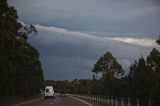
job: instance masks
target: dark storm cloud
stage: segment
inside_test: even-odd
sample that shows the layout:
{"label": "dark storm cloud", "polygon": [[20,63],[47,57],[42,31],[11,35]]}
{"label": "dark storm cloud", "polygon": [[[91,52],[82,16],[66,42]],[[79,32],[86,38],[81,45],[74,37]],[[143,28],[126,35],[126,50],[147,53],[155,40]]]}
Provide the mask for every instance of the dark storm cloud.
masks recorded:
{"label": "dark storm cloud", "polygon": [[27,24],[34,24],[38,31],[38,35],[28,41],[35,46],[39,50],[43,68],[44,70],[45,79],[63,79],[86,78],[91,78],[92,76],[91,70],[94,64],[100,56],[102,56],[106,51],[110,51],[117,59],[127,72],[130,64],[135,60],[141,57],[141,55],[147,56],[150,51],[153,47],[159,48],[155,43],[155,39],[160,33],[160,5],[159,0],[9,0],[9,4],[14,5],[16,8],[20,17],[19,20]]}
{"label": "dark storm cloud", "polygon": [[82,59],[73,58],[67,57],[69,58],[65,57],[66,58],[62,57],[53,57],[41,56],[41,58],[43,65],[44,70],[45,68],[44,73],[45,79],[63,80],[71,80],[79,78],[91,78],[92,76],[91,70],[89,69],[85,69],[81,67],[77,68],[77,66],[75,66],[76,62],[82,60]]}
{"label": "dark storm cloud", "polygon": [[144,33],[145,35],[152,36],[156,35],[160,33],[160,20],[159,22],[160,16],[160,5],[157,0],[113,0],[78,0],[26,0],[10,0],[9,2],[13,5],[15,5],[22,20],[27,23],[39,24],[48,26],[49,25],[72,30],[84,31],[88,32],[89,31],[117,33]]}
{"label": "dark storm cloud", "polygon": [[40,25],[35,25],[37,30],[39,34],[35,37],[31,39],[30,40],[31,43],[40,51],[42,63],[45,70],[44,72],[46,80],[47,79],[64,79],[85,78],[89,78],[93,77],[91,71],[98,58],[103,55],[106,51],[108,51],[112,52],[119,62],[123,65],[124,69],[128,70],[129,65],[134,61],[132,60],[138,59],[142,54],[145,56],[148,54],[152,47],[156,47],[155,41],[152,39],[141,38],[141,39],[136,38],[132,38],[102,37],[98,37],[93,35],[75,31],[72,31],[60,28],[44,26]]}

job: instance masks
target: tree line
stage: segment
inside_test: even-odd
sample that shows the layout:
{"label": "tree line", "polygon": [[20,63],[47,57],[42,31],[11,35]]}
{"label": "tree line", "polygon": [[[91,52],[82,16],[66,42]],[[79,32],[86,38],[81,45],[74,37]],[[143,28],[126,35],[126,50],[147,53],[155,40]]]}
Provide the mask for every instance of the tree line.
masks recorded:
{"label": "tree line", "polygon": [[130,65],[129,72],[128,74],[124,74],[124,71],[121,65],[116,61],[116,57],[115,59],[110,52],[106,52],[103,56],[101,56],[94,66],[92,72],[94,73],[93,75],[93,79],[82,79],[70,81],[64,80],[66,81],[58,81],[46,80],[45,83],[47,85],[53,85],[55,89],[56,92],[61,92],[77,94],[101,95],[114,96],[125,96],[139,98],[148,99],[152,99],[156,101],[154,105],[158,104],[160,100],[160,53],[157,49],[153,48],[147,57],[145,59],[142,55],[138,60],[136,60]]}
{"label": "tree line", "polygon": [[27,42],[27,41],[30,36],[34,36],[37,32],[34,26],[30,25],[26,25],[24,26],[19,22],[18,21],[18,17],[17,12],[15,8],[8,5],[7,0],[0,0],[0,96],[5,95],[3,96],[11,95],[24,96],[28,96],[33,95],[39,93],[41,87],[43,83],[43,73],[39,59],[39,54],[37,50],[31,45]]}

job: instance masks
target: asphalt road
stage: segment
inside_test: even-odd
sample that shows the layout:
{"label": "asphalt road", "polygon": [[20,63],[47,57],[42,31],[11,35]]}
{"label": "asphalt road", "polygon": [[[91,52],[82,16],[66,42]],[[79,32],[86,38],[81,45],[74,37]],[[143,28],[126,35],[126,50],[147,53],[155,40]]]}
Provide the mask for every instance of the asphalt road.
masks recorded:
{"label": "asphalt road", "polygon": [[50,98],[46,99],[43,98],[43,97],[39,99],[36,99],[32,101],[29,101],[22,103],[14,105],[15,106],[98,106],[100,105],[93,103],[95,102],[91,103],[87,102],[89,101],[85,101],[81,99],[70,96],[66,97],[63,97],[55,96],[55,99]]}

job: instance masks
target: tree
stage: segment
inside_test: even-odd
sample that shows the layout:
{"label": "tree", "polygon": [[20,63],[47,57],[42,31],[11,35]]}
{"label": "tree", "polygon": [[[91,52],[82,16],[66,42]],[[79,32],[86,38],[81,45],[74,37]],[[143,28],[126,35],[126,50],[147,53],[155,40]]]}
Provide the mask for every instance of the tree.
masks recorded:
{"label": "tree", "polygon": [[131,91],[134,97],[135,96],[144,97],[148,97],[149,95],[148,88],[149,90],[148,85],[148,78],[150,74],[150,71],[145,59],[144,59],[142,56],[139,60],[134,62],[130,67],[129,78],[131,80],[129,80],[131,84]]}
{"label": "tree", "polygon": [[151,67],[153,71],[160,71],[159,68],[160,70],[160,53],[157,49],[153,48],[151,52],[150,53],[150,54],[147,58],[147,62],[150,67]]}
{"label": "tree", "polygon": [[160,61],[160,53],[157,49],[153,48],[149,55],[148,55],[146,59],[145,60],[142,56],[138,61],[135,61],[130,67],[130,71],[128,75],[129,79],[130,86],[131,90],[130,93],[131,91],[132,96],[142,97],[153,98],[155,99],[156,98],[160,99],[159,94],[160,96],[160,83],[159,85],[160,79]]}
{"label": "tree", "polygon": [[31,25],[23,30],[19,30],[23,28],[22,24],[17,21],[18,17],[17,12],[15,8],[8,5],[7,0],[0,0],[0,95],[14,95],[27,96],[31,95],[36,94],[40,91],[40,88],[43,82],[43,73],[39,59],[39,54],[37,50],[28,43],[26,38],[33,32],[33,33],[37,33],[35,27]]}
{"label": "tree", "polygon": [[159,45],[160,45],[160,36],[159,34],[159,38],[156,39],[156,43]]}
{"label": "tree", "polygon": [[150,96],[156,98],[157,100],[157,97],[160,101],[160,95],[159,97],[160,93],[160,82],[159,84],[160,80],[160,53],[157,49],[153,48],[152,51],[151,50],[149,57],[148,55],[146,60],[148,65],[149,66],[152,73],[151,72],[150,77],[151,79],[149,80],[151,84],[150,89]]}
{"label": "tree", "polygon": [[[110,52],[106,52],[102,57],[100,57],[96,64],[94,66],[92,72],[93,72],[97,75],[101,74],[101,76],[100,80],[95,80],[95,83],[98,85],[101,84],[101,86],[98,86],[102,88],[93,87],[99,89],[100,91],[100,88],[102,93],[103,91],[103,94],[111,95],[114,94],[114,93],[116,89],[117,81],[117,77],[119,77],[123,75],[124,73],[124,72],[121,65],[120,65],[112,55]],[[95,77],[93,78],[95,79]]]}
{"label": "tree", "polygon": [[120,65],[112,55],[110,52],[105,53],[102,57],[101,56],[95,65],[94,66],[92,72],[97,73],[95,74],[102,73],[102,79],[103,79],[108,76],[109,77],[121,76],[125,73],[124,72],[121,65]]}
{"label": "tree", "polygon": [[[20,42],[22,42],[26,43],[28,39],[33,37],[33,36],[37,34],[37,30],[36,30],[35,26],[34,26],[30,24],[26,24],[28,25],[24,24],[19,31],[19,34],[17,36],[18,39],[22,41]],[[29,35],[30,35],[30,36],[29,37]]]}

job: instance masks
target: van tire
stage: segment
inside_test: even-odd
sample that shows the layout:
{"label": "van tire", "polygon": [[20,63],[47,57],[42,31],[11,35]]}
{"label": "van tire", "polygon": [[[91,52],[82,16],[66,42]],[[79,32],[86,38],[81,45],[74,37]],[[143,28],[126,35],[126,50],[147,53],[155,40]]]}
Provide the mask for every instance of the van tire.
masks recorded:
{"label": "van tire", "polygon": [[44,99],[47,99],[47,96],[45,96]]}

